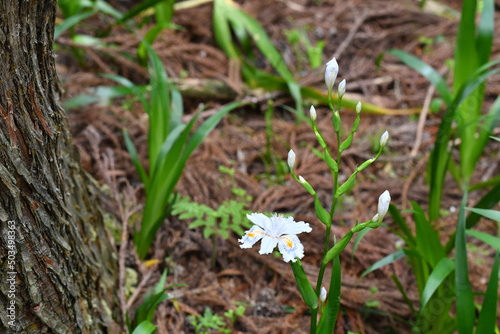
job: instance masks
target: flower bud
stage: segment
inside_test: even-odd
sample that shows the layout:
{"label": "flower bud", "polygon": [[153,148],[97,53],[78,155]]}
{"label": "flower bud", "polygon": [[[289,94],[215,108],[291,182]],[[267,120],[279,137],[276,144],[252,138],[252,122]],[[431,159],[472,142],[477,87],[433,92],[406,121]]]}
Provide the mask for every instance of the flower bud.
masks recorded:
{"label": "flower bud", "polygon": [[319,300],[323,303],[325,302],[327,295],[327,290],[323,287],[322,286],[320,293]]}
{"label": "flower bud", "polygon": [[390,194],[388,190],[385,191],[380,195],[378,203],[378,221],[381,222],[386,214],[388,210],[391,199]]}
{"label": "flower bud", "polygon": [[287,162],[289,167],[291,171],[292,173],[294,169],[296,155],[295,154],[293,150],[291,149],[288,153],[288,158]]}
{"label": "flower bud", "polygon": [[389,136],[388,131],[385,131],[382,135],[380,139],[380,149],[384,148],[388,140]]}
{"label": "flower bud", "polygon": [[308,191],[310,195],[315,196],[316,196],[316,192],[315,191],[312,187],[303,177],[299,175],[298,179],[299,181],[306,191]]}
{"label": "flower bud", "polygon": [[316,110],[314,106],[312,105],[311,105],[310,109],[309,113],[310,111],[310,117],[312,121],[315,121],[317,116]]}
{"label": "flower bud", "polygon": [[356,106],[356,113],[360,114],[359,113],[361,112],[362,106],[361,102],[358,102]]}
{"label": "flower bud", "polygon": [[346,89],[346,80],[344,79],[339,83],[338,88],[338,94],[341,99],[342,97],[345,93]]}
{"label": "flower bud", "polygon": [[338,74],[339,68],[338,64],[335,58],[333,58],[326,64],[325,77],[325,82],[328,88],[329,92],[331,91],[335,82],[336,78]]}

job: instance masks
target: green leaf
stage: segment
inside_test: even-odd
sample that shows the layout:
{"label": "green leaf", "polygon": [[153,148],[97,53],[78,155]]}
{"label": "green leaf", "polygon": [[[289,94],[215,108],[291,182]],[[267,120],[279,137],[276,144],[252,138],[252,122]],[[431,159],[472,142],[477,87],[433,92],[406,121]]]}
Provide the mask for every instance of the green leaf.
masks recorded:
{"label": "green leaf", "polygon": [[432,83],[443,100],[448,106],[452,101],[452,95],[449,90],[443,77],[429,65],[414,56],[409,54],[404,51],[396,49],[391,49],[388,53],[394,56],[404,62],[408,66],[412,68],[426,78]]}
{"label": "green leaf", "polygon": [[434,148],[431,154],[430,160],[428,165],[430,172],[429,182],[432,186],[429,195],[429,221],[435,221],[439,216],[443,188],[446,173],[451,154],[448,150],[448,143],[451,138],[452,130],[452,124],[455,120],[457,110],[464,100],[468,96],[474,91],[476,87],[482,83],[490,76],[498,72],[498,70],[487,71],[487,69],[493,65],[489,63],[479,70],[473,77],[473,78],[462,86],[452,102],[448,107],[444,114],[437,134]]}
{"label": "green leaf", "polygon": [[416,240],[413,234],[406,221],[401,214],[397,207],[392,204],[390,204],[389,208],[389,212],[393,220],[401,231],[403,233],[399,235],[407,245],[412,249],[416,248]]}
{"label": "green leaf", "polygon": [[483,232],[472,230],[467,230],[466,233],[482,241],[492,247],[498,252],[500,252],[500,238],[494,236]]}
{"label": "green leaf", "polygon": [[466,207],[465,209],[475,213],[492,220],[496,222],[500,222],[500,211],[494,210],[482,209],[476,208],[472,208]]}
{"label": "green leaf", "polygon": [[362,273],[361,277],[363,277],[372,272],[382,267],[392,263],[406,256],[406,255],[403,249],[401,249],[387,256],[380,260],[375,263]]}
{"label": "green leaf", "polygon": [[311,285],[309,280],[306,275],[300,260],[296,259],[295,263],[291,261],[290,262],[295,278],[296,282],[302,297],[307,306],[312,309],[316,309],[318,306],[318,297],[315,292]]}
{"label": "green leaf", "polygon": [[55,27],[54,34],[54,40],[56,40],[67,30],[73,27],[82,21],[94,14],[96,14],[92,11],[88,11],[83,13],[77,14],[67,18],[60,24]]}
{"label": "green leaf", "polygon": [[144,0],[127,12],[119,19],[116,22],[116,24],[121,24],[132,18],[136,16],[146,9],[154,7],[157,4],[165,0]]}
{"label": "green leaf", "polygon": [[471,285],[469,279],[468,270],[465,229],[466,229],[465,212],[465,207],[467,203],[468,190],[465,190],[463,197],[458,220],[457,223],[457,229],[455,241],[455,247],[456,267],[455,271],[456,293],[456,310],[457,328],[459,334],[470,334],[473,330],[475,317],[474,314],[474,304]]}
{"label": "green leaf", "polygon": [[150,334],[155,332],[157,328],[156,326],[149,321],[148,320],[144,320],[136,327],[132,333],[133,334]]}
{"label": "green leaf", "polygon": [[333,259],[332,266],[332,271],[329,290],[328,293],[328,299],[325,307],[323,310],[316,332],[318,334],[333,333],[335,326],[340,307],[341,283],[341,271],[340,260],[338,256]]}
{"label": "green leaf", "polygon": [[148,176],[146,172],[139,159],[137,151],[126,129],[123,129],[123,135],[127,149],[131,157],[133,163],[138,173],[141,180],[145,187],[146,191],[147,191],[149,180]]}
{"label": "green leaf", "polygon": [[497,300],[499,280],[498,276],[499,268],[499,252],[497,248],[497,251],[491,272],[485,296],[482,307],[480,312],[476,329],[476,334],[488,333],[494,333],[497,319],[498,316],[497,311]]}
{"label": "green leaf", "polygon": [[416,203],[412,202],[413,209],[416,228],[416,232],[417,250],[426,261],[434,268],[440,260],[445,257],[444,249],[440,242],[439,236],[425,216],[423,209]]}
{"label": "green leaf", "polygon": [[438,288],[442,285],[445,280],[455,269],[455,265],[453,261],[448,258],[442,258],[436,265],[428,278],[421,296],[420,305],[421,303],[420,309],[421,313],[425,307],[432,296]]}
{"label": "green leaf", "polygon": [[371,229],[369,228],[365,229],[363,229],[363,230],[359,232],[354,242],[352,249],[351,256],[351,260],[353,259],[355,252],[359,244],[363,238]]}

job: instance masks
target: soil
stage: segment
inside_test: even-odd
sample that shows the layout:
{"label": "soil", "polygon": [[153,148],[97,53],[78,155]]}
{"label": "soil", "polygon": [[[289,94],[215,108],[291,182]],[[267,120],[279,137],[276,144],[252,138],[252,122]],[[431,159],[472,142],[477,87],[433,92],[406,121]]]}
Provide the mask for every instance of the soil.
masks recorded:
{"label": "soil", "polygon": [[[232,327],[232,333],[308,333],[310,315],[296,287],[290,266],[279,257],[258,254],[258,245],[251,249],[240,249],[237,234],[231,234],[229,238],[204,239],[200,229],[188,229],[189,222],[169,217],[159,232],[149,258],[159,261],[140,262],[135,255],[132,232],[139,223],[144,191],[124,144],[122,129],[126,128],[140,153],[141,162],[147,161],[147,117],[139,102],[128,99],[115,99],[109,104],[92,104],[68,110],[68,115],[83,166],[101,184],[105,209],[109,212],[109,225],[123,264],[138,273],[138,284],[127,305],[133,313],[149,288],[155,284],[164,270],[168,270],[168,282],[186,284],[167,291],[174,299],[161,303],[156,314],[157,333],[195,333],[186,316],[202,314],[207,306],[218,315],[241,304],[247,309]],[[324,39],[323,64],[335,55],[340,65],[339,79],[347,79],[347,97],[394,109],[421,108],[431,88],[425,79],[385,52],[397,47],[417,56],[450,78],[446,60],[452,59],[458,20],[421,10],[415,1],[378,0],[314,1],[261,0],[257,1],[238,1],[242,8],[261,23],[301,84],[324,90],[323,67],[313,69],[287,40],[286,32],[295,29],[304,30],[312,44]],[[309,125],[300,121],[283,106],[294,106],[293,100],[285,93],[267,94],[252,97],[258,102],[230,113],[191,156],[177,188],[181,195],[214,208],[233,198],[232,188],[239,187],[252,196],[250,211],[288,213],[312,226],[313,232],[300,235],[305,248],[304,267],[311,280],[315,283],[323,246],[324,226],[315,216],[313,199],[288,173],[282,174],[264,161],[270,156],[285,163],[290,147],[297,153],[296,173],[310,182],[324,204],[331,202],[332,183],[328,169],[310,149],[319,147]],[[440,121],[442,111],[426,115],[423,129],[418,129],[418,115],[363,115],[353,146],[343,153],[340,179],[345,179],[359,164],[372,157],[381,134],[387,130],[391,134],[388,146],[380,159],[362,172],[354,190],[341,202],[331,233],[339,240],[356,222],[369,220],[376,211],[378,197],[386,188],[391,192],[392,203],[402,210],[409,208],[412,200],[426,208],[429,188],[425,181],[426,164]],[[361,278],[361,274],[375,262],[394,252],[401,240],[391,231],[395,224],[386,216],[385,225],[368,232],[354,253],[351,243],[342,254],[342,308],[335,333],[411,333],[412,312],[391,278],[396,275],[414,306],[418,309],[418,294],[412,270],[402,259]],[[212,4],[175,12],[174,23],[182,28],[162,31],[153,46],[165,65],[168,75],[181,85],[189,80],[215,80],[230,88],[231,94],[220,96],[184,93],[186,119],[205,106],[202,118],[228,102],[247,98],[245,85],[215,41],[212,32]],[[98,86],[116,85],[100,73],[119,74],[138,84],[147,83],[147,70],[135,59],[139,40],[152,25],[146,24],[133,34],[122,26],[112,26],[108,17],[98,14],[77,27],[75,32],[100,37],[109,47],[83,47],[76,51],[68,33],[58,38],[58,65],[65,101],[82,93],[93,94]],[[470,257],[470,276],[475,291],[484,291],[491,266],[492,250],[478,242]],[[449,212],[437,225],[444,243],[455,225],[461,192],[451,179],[446,185],[442,207]],[[500,144],[491,142],[478,166],[475,182],[487,180],[499,173],[498,156]],[[331,147],[336,148],[335,134],[331,126],[330,111],[326,106],[316,105],[318,125]],[[500,93],[500,78],[496,76],[487,84],[487,108]],[[341,110],[343,132],[347,134],[355,116],[351,110]],[[116,0],[109,3],[123,12],[131,8],[134,2]],[[266,124],[265,116],[269,100],[274,108],[271,124]],[[219,170],[220,165],[235,170],[233,179]],[[212,241],[217,245],[216,265],[211,265]],[[493,233],[496,226],[485,221],[479,228]],[[272,71],[270,65],[256,52],[261,68]],[[495,43],[492,59],[500,59],[500,45]],[[473,192],[469,204],[474,205],[482,192]],[[272,126],[273,137],[266,136],[266,126]],[[460,10],[455,1],[444,1],[451,7]],[[415,144],[418,131],[422,134],[421,144]],[[497,32],[500,17],[496,11]],[[323,282],[330,281],[328,271]],[[407,211],[403,216],[412,221]],[[80,62],[74,53],[80,52]]]}

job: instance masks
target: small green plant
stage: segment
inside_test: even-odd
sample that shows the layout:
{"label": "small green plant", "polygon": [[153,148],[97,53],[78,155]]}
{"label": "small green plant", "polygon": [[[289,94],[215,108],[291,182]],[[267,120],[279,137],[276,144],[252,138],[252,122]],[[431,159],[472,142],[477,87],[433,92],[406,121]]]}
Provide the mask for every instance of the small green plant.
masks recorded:
{"label": "small green plant", "polygon": [[149,290],[147,294],[146,294],[142,303],[137,309],[131,322],[130,320],[128,312],[126,321],[129,332],[133,334],[148,334],[156,332],[156,326],[152,323],[157,306],[163,301],[173,298],[165,292],[175,286],[185,286],[181,284],[175,284],[165,287],[167,275],[167,271],[164,271],[160,279],[156,285]]}
{"label": "small green plant", "polygon": [[264,164],[265,172],[264,176],[267,180],[269,184],[281,184],[285,182],[285,176],[287,172],[287,167],[286,163],[277,157],[277,153],[273,148],[273,141],[275,136],[275,132],[273,130],[273,126],[272,121],[274,113],[274,106],[272,100],[268,100],[268,107],[265,113],[265,126],[266,140],[265,151],[262,156],[262,160]]}
{"label": "small green plant", "polygon": [[168,80],[165,69],[159,58],[150,46],[146,44],[150,60],[150,92],[146,94],[127,79],[116,76],[109,76],[136,93],[149,117],[148,145],[149,171],[148,174],[139,159],[137,151],[131,139],[126,131],[123,132],[126,145],[133,162],[145,187],[146,195],[146,200],[140,229],[133,235],[138,254],[141,259],[145,258],[153,241],[157,231],[166,216],[168,216],[172,205],[175,200],[174,191],[186,163],[191,154],[202,141],[228,112],[242,104],[237,102],[229,104],[210,117],[192,133],[198,114],[186,124],[182,123],[183,108],[182,97],[173,84]]}
{"label": "small green plant", "polygon": [[[251,212],[248,209],[252,201],[252,197],[243,189],[233,186],[232,192],[236,197],[236,199],[225,201],[216,209],[212,209],[206,205],[192,202],[189,197],[184,197],[177,200],[172,209],[172,215],[178,215],[181,220],[192,220],[188,227],[189,229],[202,228],[203,238],[212,240],[212,267],[214,267],[217,254],[216,239],[218,236],[226,240],[232,231],[238,234],[243,234],[243,228],[248,228],[249,225],[245,215]],[[234,169],[221,166],[219,169],[230,176],[234,183]]]}
{"label": "small green plant", "polygon": [[322,56],[325,43],[323,40],[318,41],[314,46],[309,39],[305,30],[303,29],[292,29],[285,32],[289,43],[292,47],[297,58],[298,66],[299,73],[303,68],[303,64],[307,62],[311,69],[315,69],[321,66],[322,62]]}
{"label": "small green plant", "polygon": [[234,325],[238,317],[243,316],[246,310],[246,307],[240,304],[237,307],[235,310],[231,309],[225,312],[224,315],[230,321],[231,325]]}
{"label": "small green plant", "polygon": [[208,306],[205,310],[203,315],[192,315],[188,316],[188,318],[195,330],[195,334],[208,334],[214,330],[224,333],[231,333],[230,329],[226,328],[226,324],[224,318],[212,313],[212,312]]}

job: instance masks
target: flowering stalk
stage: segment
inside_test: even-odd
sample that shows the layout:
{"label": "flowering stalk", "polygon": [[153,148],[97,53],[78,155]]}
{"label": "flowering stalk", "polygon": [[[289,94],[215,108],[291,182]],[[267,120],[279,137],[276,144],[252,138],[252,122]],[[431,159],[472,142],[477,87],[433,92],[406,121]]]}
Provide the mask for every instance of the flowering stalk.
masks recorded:
{"label": "flowering stalk", "polygon": [[[375,157],[369,159],[358,166],[345,182],[339,183],[339,167],[343,151],[350,147],[360,122],[361,103],[356,104],[356,118],[347,137],[341,142],[341,123],[340,114],[341,102],[346,90],[346,81],[342,80],[338,87],[338,104],[335,110],[333,106],[333,89],[338,73],[338,64],[334,58],[326,64],[325,77],[325,82],[327,86],[330,107],[332,111],[332,123],[336,136],[338,149],[336,159],[332,157],[326,141],[316,124],[317,116],[316,109],[312,105],[309,112],[312,128],[317,140],[323,151],[323,160],[327,163],[333,179],[332,200],[329,210],[325,209],[312,185],[302,176],[295,173],[296,155],[293,149],[289,151],[287,161],[293,179],[301,184],[304,189],[314,198],[314,204],[317,217],[326,226],[323,257],[321,262],[315,289],[314,290],[306,275],[300,261],[304,254],[304,248],[298,239],[297,234],[311,231],[309,224],[302,222],[295,222],[293,218],[275,215],[271,217],[256,213],[247,216],[255,225],[238,241],[242,243],[241,248],[251,248],[257,241],[262,240],[259,254],[269,254],[277,247],[283,256],[283,260],[291,265],[299,290],[304,301],[311,310],[311,318],[310,333],[332,333],[334,329],[336,320],[340,305],[341,277],[341,269],[339,256],[351,240],[354,234],[366,228],[375,228],[381,225],[383,219],[387,212],[391,198],[389,192],[385,191],[379,198],[377,212],[371,220],[355,225],[337,243],[336,239],[331,247],[331,226],[339,198],[348,192],[354,186],[357,175],[379,158],[389,138],[388,131],[384,132],[379,141],[379,149]],[[331,261],[332,273],[328,290],[322,287],[324,272]],[[321,311],[321,317],[318,323],[318,311]]]}

